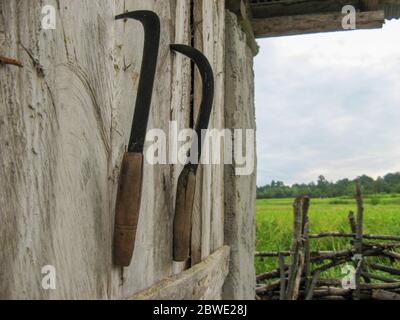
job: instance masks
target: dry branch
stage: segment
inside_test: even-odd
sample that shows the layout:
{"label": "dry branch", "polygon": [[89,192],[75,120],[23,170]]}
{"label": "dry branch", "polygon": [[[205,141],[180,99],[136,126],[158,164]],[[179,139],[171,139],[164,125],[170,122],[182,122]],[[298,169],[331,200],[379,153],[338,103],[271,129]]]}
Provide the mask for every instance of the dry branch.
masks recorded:
{"label": "dry branch", "polygon": [[[348,238],[354,238],[358,235],[354,233],[333,232],[320,232],[322,233],[315,234],[311,234],[309,235],[310,239],[316,239],[329,237]],[[398,236],[383,235],[379,235],[363,234],[362,237],[363,239],[374,240],[396,241],[400,241],[400,237]]]}
{"label": "dry branch", "polygon": [[357,211],[357,215],[356,232],[355,247],[357,251],[358,254],[362,255],[363,247],[363,211],[364,213],[363,201],[361,193],[361,188],[359,183],[356,183],[356,195]]}
{"label": "dry branch", "polygon": [[15,59],[3,56],[0,55],[0,66],[1,64],[8,65],[12,65],[17,66],[21,68],[23,67],[23,64],[19,61]]}
{"label": "dry branch", "polygon": [[398,260],[400,260],[400,254],[395,252],[389,251],[385,251],[381,253],[383,254],[382,255],[388,258],[393,261],[397,259]]}
{"label": "dry branch", "polygon": [[293,237],[291,249],[291,263],[289,269],[288,284],[286,294],[286,298],[289,300],[297,300],[301,278],[303,272],[304,264],[304,241],[303,236],[306,218],[304,216],[303,208],[304,208],[306,199],[302,198],[297,198],[294,203],[293,208],[294,218]]}
{"label": "dry branch", "polygon": [[400,294],[395,293],[383,290],[374,290],[372,293],[372,298],[375,300],[400,300]]}
{"label": "dry branch", "polygon": [[280,278],[280,300],[286,300],[286,278],[285,265],[284,256],[280,254],[279,259]]}
{"label": "dry branch", "polygon": [[318,270],[314,275],[314,276],[310,285],[309,288],[306,288],[306,296],[305,300],[312,300],[314,292],[314,290],[318,282],[320,276],[320,272]]}
{"label": "dry branch", "polygon": [[258,294],[262,294],[266,292],[274,291],[280,288],[280,280],[273,282],[267,285],[263,285],[256,288],[256,293]]}
{"label": "dry branch", "polygon": [[394,268],[395,267],[390,267],[383,265],[375,263],[369,263],[368,265],[372,268],[376,270],[383,271],[390,274],[395,275],[396,275],[400,276],[400,269]]}
{"label": "dry branch", "polygon": [[357,230],[357,227],[356,222],[354,217],[354,213],[351,211],[350,211],[348,216],[351,232],[354,234],[356,234]]}
{"label": "dry branch", "polygon": [[[279,268],[257,276],[257,281],[277,278],[277,280],[269,284],[257,286],[257,294],[261,294],[262,299],[271,300],[297,300],[299,297],[306,300],[352,300],[372,299],[381,300],[397,300],[400,296],[400,282],[391,278],[368,272],[366,266],[400,277],[400,269],[374,263],[367,264],[363,258],[373,256],[387,257],[394,261],[400,258],[400,254],[392,251],[400,247],[399,242],[385,244],[372,242],[365,243],[364,240],[379,240],[400,241],[400,236],[363,234],[363,221],[364,209],[360,186],[356,185],[357,215],[356,220],[352,211],[348,216],[349,222],[352,233],[326,232],[314,235],[309,235],[309,222],[308,217],[309,197],[296,198],[293,207],[294,216],[293,237],[290,252],[256,252],[255,257],[279,257]],[[356,290],[340,288],[342,281],[329,279],[319,279],[321,273],[351,261],[356,262]],[[353,248],[336,251],[310,251],[309,238],[344,237],[352,238]],[[312,264],[321,262],[326,260],[330,262],[311,270]],[[289,265],[284,264],[284,257],[290,256],[291,260]],[[378,280],[385,283],[371,284],[371,280]],[[360,282],[363,278],[365,283]]]}
{"label": "dry branch", "polygon": [[389,290],[400,289],[400,282],[397,282],[395,283],[374,284],[361,284],[360,286],[362,290],[380,290],[378,289],[385,290]]}
{"label": "dry branch", "polygon": [[365,278],[367,278],[371,280],[378,280],[387,283],[393,283],[397,282],[397,280],[391,279],[383,276],[370,273],[366,272],[362,272],[361,275]]}

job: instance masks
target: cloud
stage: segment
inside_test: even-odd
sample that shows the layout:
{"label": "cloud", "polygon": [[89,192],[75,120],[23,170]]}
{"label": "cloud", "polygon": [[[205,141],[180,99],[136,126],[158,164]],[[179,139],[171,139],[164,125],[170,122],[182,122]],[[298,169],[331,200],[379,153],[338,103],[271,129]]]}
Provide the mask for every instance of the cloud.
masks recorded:
{"label": "cloud", "polygon": [[400,21],[391,21],[381,30],[368,30],[265,39],[260,41],[261,50],[255,61],[256,85],[257,139],[258,157],[258,184],[262,185],[273,180],[281,180],[288,183],[315,181],[319,174],[324,174],[331,180],[355,177],[364,173],[375,177],[391,171],[400,171],[400,44],[397,40],[400,30]]}

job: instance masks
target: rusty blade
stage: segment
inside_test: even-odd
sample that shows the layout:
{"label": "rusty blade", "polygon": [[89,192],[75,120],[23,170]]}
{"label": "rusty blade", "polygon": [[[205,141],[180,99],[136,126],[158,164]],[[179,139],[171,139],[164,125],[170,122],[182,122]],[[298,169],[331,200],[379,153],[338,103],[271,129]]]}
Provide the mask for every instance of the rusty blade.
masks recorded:
{"label": "rusty blade", "polygon": [[[200,162],[202,147],[202,130],[208,129],[211,114],[213,105],[214,95],[214,77],[212,68],[208,60],[203,53],[196,49],[186,45],[174,44],[170,46],[171,50],[178,52],[190,58],[194,62],[198,69],[200,73],[202,80],[202,98],[198,118],[195,126],[195,131],[197,135],[198,139],[198,162]],[[195,171],[197,170],[198,164],[192,164]],[[195,146],[193,144],[192,148]]]}
{"label": "rusty blade", "polygon": [[158,16],[155,12],[144,10],[124,13],[116,16],[116,20],[125,19],[132,19],[140,21],[142,23],[144,31],[144,43],[143,56],[137,95],[135,108],[128,148],[128,152],[143,153],[148,121],[150,110],[155,76],[156,70],[160,39],[160,20]]}

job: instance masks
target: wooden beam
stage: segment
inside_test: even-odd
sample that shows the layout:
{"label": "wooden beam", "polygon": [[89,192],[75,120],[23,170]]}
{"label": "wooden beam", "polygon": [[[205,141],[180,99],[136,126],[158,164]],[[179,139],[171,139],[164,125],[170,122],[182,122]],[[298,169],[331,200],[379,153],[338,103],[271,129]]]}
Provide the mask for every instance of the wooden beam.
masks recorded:
{"label": "wooden beam", "polygon": [[378,10],[380,9],[381,1],[379,0],[361,0],[361,7],[362,11],[373,11]]}
{"label": "wooden beam", "polygon": [[[358,10],[360,5],[360,0],[281,0],[279,1],[268,1],[253,2],[250,4],[254,18],[265,18],[285,16],[300,15],[308,14],[341,12],[343,7],[346,5],[352,5]],[[367,2],[372,0],[363,0]]]}
{"label": "wooden beam", "polygon": [[[329,13],[325,14],[316,14],[306,15],[288,16],[260,19],[252,19],[252,25],[256,38],[275,37],[281,36],[296,35],[325,32],[342,31],[348,31],[343,29],[342,24],[343,15],[340,13]],[[356,29],[371,29],[382,28],[384,21],[384,11],[380,10],[378,11],[374,11],[357,13],[357,22]]]}
{"label": "wooden beam", "polygon": [[226,0],[225,5],[226,9],[231,11],[232,12],[236,14],[238,14],[240,13],[241,5],[242,1],[240,0]]}
{"label": "wooden beam", "polygon": [[128,300],[198,300],[202,299],[211,300],[221,299],[221,289],[225,281],[229,268],[230,247],[224,246],[208,257],[204,261],[185,271],[179,274],[163,280],[152,287],[144,291],[129,298]]}
{"label": "wooden beam", "polygon": [[253,28],[251,23],[252,17],[252,9],[251,11],[249,0],[225,0],[225,7],[236,15],[239,23],[246,35],[246,41],[248,45],[251,49],[254,55],[254,56],[258,54],[259,48],[257,43],[255,39],[255,36],[253,32]]}

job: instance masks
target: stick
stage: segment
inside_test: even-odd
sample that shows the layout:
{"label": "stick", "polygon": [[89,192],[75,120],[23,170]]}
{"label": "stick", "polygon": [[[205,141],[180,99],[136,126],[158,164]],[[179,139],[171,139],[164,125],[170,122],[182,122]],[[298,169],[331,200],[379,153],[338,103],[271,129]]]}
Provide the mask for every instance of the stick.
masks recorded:
{"label": "stick", "polygon": [[345,263],[352,260],[350,259],[352,258],[347,258],[345,259],[341,259],[337,261],[334,261],[330,263],[324,265],[315,269],[312,273],[314,276],[316,272],[321,272],[321,273],[330,269],[336,267]]}
{"label": "stick", "polygon": [[345,297],[336,295],[331,295],[329,296],[324,296],[319,298],[318,300],[333,301],[343,301],[348,300]]}
{"label": "stick", "polygon": [[0,55],[0,64],[8,65],[12,65],[17,66],[21,68],[23,67],[23,64],[19,61],[15,59],[3,56]]}
{"label": "stick", "polygon": [[[351,255],[355,254],[354,249],[343,249],[345,250],[333,251],[313,251],[310,253],[311,257],[311,260],[336,259],[338,256],[345,255]],[[279,257],[280,254],[286,257],[290,256],[290,251],[283,251],[281,252],[256,252],[255,257]],[[394,244],[381,245],[383,244],[364,244],[364,247],[371,248],[378,248],[378,246],[381,250],[388,249],[394,249],[400,247],[400,244],[392,243]],[[396,259],[400,259],[400,254],[393,252],[384,252],[385,255],[389,255]]]}
{"label": "stick", "polygon": [[310,245],[308,235],[309,228],[309,224],[307,221],[304,230],[304,245],[305,257],[304,270],[306,282],[305,288],[306,286],[306,291],[308,291],[310,287],[312,279],[311,278],[311,260]]}
{"label": "stick", "polygon": [[[256,293],[259,294],[264,294],[268,292],[274,291],[280,288],[281,282],[280,278],[279,280],[273,282],[269,284],[263,285],[259,285],[256,289]],[[318,279],[316,283],[316,286],[323,287],[336,287],[341,286],[341,282],[340,280],[332,279]],[[302,284],[304,283],[304,279],[302,279]]]}
{"label": "stick", "polygon": [[303,198],[302,210],[303,218],[303,229],[304,251],[304,270],[306,281],[305,286],[307,291],[311,283],[311,261],[310,244],[308,235],[309,235],[310,224],[309,222],[308,213],[310,206],[310,197],[306,196],[304,197]]}
{"label": "stick", "polygon": [[374,290],[372,293],[372,298],[375,300],[400,300],[400,294],[395,293],[386,291],[384,290]]}
{"label": "stick", "polygon": [[[259,281],[261,281],[271,279],[278,278],[280,274],[280,272],[279,268],[272,271],[268,272],[266,272],[256,276],[256,280]],[[286,272],[289,268],[289,266],[285,265],[285,270]]]}
{"label": "stick", "polygon": [[[345,255],[353,253],[350,251],[352,250],[343,250],[341,251],[316,251],[310,252],[311,260],[316,260],[329,259],[337,257],[337,256],[345,254]],[[254,257],[279,257],[279,255],[281,255],[285,257],[289,257],[291,252],[287,251],[282,251],[284,252],[257,252]]]}
{"label": "stick", "polygon": [[285,256],[281,255],[279,257],[280,279],[280,299],[281,301],[286,300],[286,279],[285,264],[284,257]]}
{"label": "stick", "polygon": [[340,280],[332,279],[320,279],[317,281],[317,285],[321,287],[330,287],[341,286],[342,284]]}
{"label": "stick", "polygon": [[364,210],[360,184],[357,181],[356,186],[356,192],[357,212],[356,237],[355,246],[359,254],[362,255],[363,245],[362,246],[363,236],[363,214]]}
{"label": "stick", "polygon": [[326,288],[322,289],[318,288],[319,289],[314,290],[314,295],[315,297],[330,296],[334,295],[335,296],[344,296],[351,295],[352,291],[351,289],[333,288]]}
{"label": "stick", "polygon": [[279,280],[270,284],[261,286],[256,288],[256,293],[258,294],[262,294],[268,292],[277,290],[280,286],[281,285],[280,280]]}
{"label": "stick", "polygon": [[[388,283],[386,284],[367,284],[369,285],[363,284],[361,287],[363,291],[361,292],[360,297],[367,299],[371,297],[368,291],[372,291],[372,293],[381,290],[388,292],[388,290],[396,289],[400,288],[400,283]],[[319,288],[314,289],[314,298],[318,298],[330,296],[340,296],[345,297],[353,295],[353,290],[349,289],[337,288]],[[275,296],[279,294],[276,291],[270,293],[270,295]],[[303,289],[299,292],[303,297],[305,293]],[[394,294],[396,293],[390,292]]]}
{"label": "stick", "polygon": [[313,296],[314,290],[318,282],[320,275],[320,271],[318,271],[315,273],[310,286],[309,285],[308,291],[306,288],[306,296],[305,300],[312,300]]}
{"label": "stick", "polygon": [[[322,232],[318,234],[310,234],[309,237],[311,239],[316,239],[329,237],[346,238],[354,238],[358,235],[356,233],[352,233],[332,232]],[[373,240],[397,241],[400,241],[400,237],[398,236],[384,235],[379,235],[363,234],[362,236],[364,239]]]}
{"label": "stick", "polygon": [[[355,252],[355,249],[349,249],[336,252],[330,251],[313,252],[312,255],[318,253],[319,255],[311,258],[311,262],[326,260],[336,260],[322,266],[311,272],[313,276],[318,269],[322,272],[347,262],[351,261]],[[261,281],[270,279],[279,278],[280,274],[279,268],[274,270],[264,273],[257,275],[256,280]],[[367,249],[363,252],[364,257],[380,255],[385,248],[375,246]],[[285,265],[285,271],[289,270],[289,266]]]}
{"label": "stick", "polygon": [[395,268],[386,266],[384,265],[373,263],[369,263],[369,266],[374,269],[376,270],[383,271],[389,273],[393,275],[399,275],[400,277],[400,269]]}
{"label": "stick", "polygon": [[352,211],[350,211],[348,217],[351,230],[352,234],[356,234],[357,230],[357,226],[355,221],[354,214]]}
{"label": "stick", "polygon": [[308,196],[304,196],[302,199],[302,212],[303,218],[302,222],[303,232],[304,235],[306,230],[305,231],[306,226],[309,221],[308,217],[308,213],[310,205],[310,199]]}
{"label": "stick", "polygon": [[392,279],[382,276],[374,274],[373,274],[366,272],[362,272],[361,275],[366,278],[372,279],[373,280],[377,280],[388,283],[395,283],[398,281],[393,279]]}
{"label": "stick", "polygon": [[355,239],[354,246],[359,257],[358,258],[360,259],[357,266],[356,273],[355,282],[356,280],[355,300],[360,300],[360,291],[361,275],[363,271],[364,264],[363,263],[363,255],[362,257],[363,251],[363,213],[364,209],[363,205],[363,201],[361,193],[361,187],[358,181],[356,184],[356,196],[355,196],[357,204],[357,210],[356,235]]}
{"label": "stick", "polygon": [[304,264],[304,246],[302,238],[304,228],[303,221],[303,198],[297,198],[294,203],[293,208],[294,218],[293,237],[291,249],[292,254],[291,257],[291,264],[289,268],[288,287],[287,286],[286,298],[289,300],[297,300],[300,282]]}
{"label": "stick", "polygon": [[255,257],[279,257],[281,255],[285,257],[291,256],[289,251],[285,251],[283,252],[257,252],[255,253]]}
{"label": "stick", "polygon": [[384,251],[382,254],[387,257],[391,259],[392,260],[400,260],[400,254],[399,254],[395,252],[388,251]]}
{"label": "stick", "polygon": [[385,290],[389,290],[400,289],[400,282],[397,282],[395,283],[374,284],[361,284],[360,287],[363,290],[378,290],[380,289]]}
{"label": "stick", "polygon": [[389,250],[393,249],[400,248],[400,243],[383,244],[371,243],[365,243],[362,245],[366,248],[371,249],[379,249],[383,251],[384,250]]}

